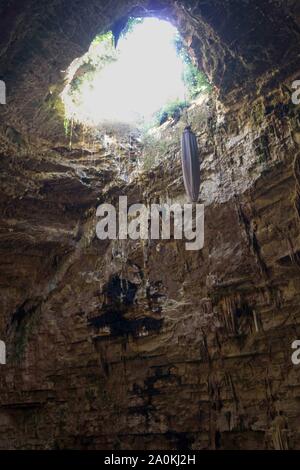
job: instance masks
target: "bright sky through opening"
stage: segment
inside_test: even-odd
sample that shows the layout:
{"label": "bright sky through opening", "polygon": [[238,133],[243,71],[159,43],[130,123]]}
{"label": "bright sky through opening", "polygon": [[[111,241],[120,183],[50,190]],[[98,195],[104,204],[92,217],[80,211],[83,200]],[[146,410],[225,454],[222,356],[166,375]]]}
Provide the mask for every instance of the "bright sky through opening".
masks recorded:
{"label": "bright sky through opening", "polygon": [[97,73],[92,83],[84,82],[81,86],[81,93],[82,103],[79,109],[74,110],[69,100],[65,100],[68,116],[75,114],[75,118],[92,123],[96,125],[104,121],[112,121],[133,123],[142,119],[147,122],[151,119],[152,115],[168,102],[178,100],[184,100],[185,94],[185,86],[182,79],[183,69],[182,59],[177,55],[174,43],[174,39],[177,32],[176,28],[168,22],[154,18],[145,18],[143,22],[134,26],[133,31],[120,38],[118,45],[118,58],[116,62],[106,65],[104,69]]}

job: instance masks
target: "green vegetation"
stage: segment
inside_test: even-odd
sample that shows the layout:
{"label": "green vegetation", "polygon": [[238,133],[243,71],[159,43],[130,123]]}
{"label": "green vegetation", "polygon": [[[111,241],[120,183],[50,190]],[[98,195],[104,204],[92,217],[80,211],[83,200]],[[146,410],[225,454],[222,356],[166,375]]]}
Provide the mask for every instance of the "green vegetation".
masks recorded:
{"label": "green vegetation", "polygon": [[189,99],[193,99],[201,93],[209,91],[211,87],[206,75],[202,72],[194,65],[186,47],[184,44],[182,39],[178,33],[175,38],[174,43],[177,53],[182,59],[184,64],[183,80],[186,86],[189,95]]}
{"label": "green vegetation", "polygon": [[[111,31],[107,33],[97,35],[93,41],[87,53],[82,57],[71,65],[71,72],[72,79],[64,90],[65,96],[63,99],[64,107],[63,116],[64,114],[64,123],[65,135],[72,137],[73,122],[76,122],[77,118],[77,110],[80,111],[80,107],[82,106],[87,88],[92,88],[95,77],[99,72],[109,64],[115,62],[117,59],[117,53],[114,47],[113,35]],[[72,109],[72,113],[66,114],[65,110],[66,102],[67,102],[70,109]]]}
{"label": "green vegetation", "polygon": [[107,32],[109,33],[98,35],[92,42],[88,52],[82,57],[80,63],[75,72],[69,88],[69,93],[75,106],[80,106],[82,99],[82,86],[87,84],[91,86],[96,74],[109,64],[117,60],[117,55],[113,45],[113,37],[112,32]]}
{"label": "green vegetation", "polygon": [[187,108],[188,107],[188,103],[184,101],[176,100],[177,101],[170,102],[168,103],[164,106],[156,113],[155,112],[154,121],[154,125],[162,125],[166,120],[170,118],[175,119],[179,119],[182,114],[183,110]]}
{"label": "green vegetation", "polygon": [[168,143],[164,140],[162,140],[155,136],[148,133],[145,133],[142,138],[143,144],[143,152],[141,164],[144,171],[148,171],[159,163],[167,152],[168,150]]}
{"label": "green vegetation", "polygon": [[[93,87],[94,79],[99,72],[109,64],[115,62],[118,57],[118,52],[114,46],[114,33],[110,31],[105,34],[97,35],[91,44],[88,52],[80,59],[73,63],[71,70],[71,80],[66,88],[66,101],[70,110],[69,115],[65,117],[64,124],[66,135],[72,134],[72,122],[76,122],[78,116],[85,97]],[[187,90],[185,101],[178,99],[165,105],[154,114],[152,123],[140,123],[144,130],[148,130],[152,127],[161,125],[169,119],[173,119],[175,124],[184,113],[185,109],[189,107],[192,100],[196,98],[199,94],[204,93],[210,90],[210,85],[206,76],[194,65],[190,56],[188,50],[179,34],[174,37],[174,43],[178,56],[182,59],[184,66],[183,74],[182,78]],[[132,32],[136,25],[143,23],[144,18],[129,18],[128,21],[121,22],[118,30],[123,37]]]}
{"label": "green vegetation", "polygon": [[174,40],[174,45],[178,54],[182,59],[184,66],[183,76],[182,78],[187,90],[187,94],[186,101],[182,101],[178,100],[168,103],[155,113],[153,122],[150,127],[161,125],[170,118],[178,120],[186,108],[188,108],[192,100],[202,93],[209,92],[211,88],[211,86],[205,74],[202,72],[194,65],[186,47],[182,39],[178,33]]}
{"label": "green vegetation", "polygon": [[132,17],[130,18],[129,18],[127,23],[125,27],[122,30],[120,36],[124,37],[129,33],[131,33],[136,25],[141,24],[143,23],[144,19],[145,18],[136,18]]}
{"label": "green vegetation", "polygon": [[94,39],[91,44],[91,47],[93,47],[97,46],[102,43],[104,43],[110,41],[112,45],[113,43],[113,36],[111,31],[108,32],[103,34],[98,34]]}

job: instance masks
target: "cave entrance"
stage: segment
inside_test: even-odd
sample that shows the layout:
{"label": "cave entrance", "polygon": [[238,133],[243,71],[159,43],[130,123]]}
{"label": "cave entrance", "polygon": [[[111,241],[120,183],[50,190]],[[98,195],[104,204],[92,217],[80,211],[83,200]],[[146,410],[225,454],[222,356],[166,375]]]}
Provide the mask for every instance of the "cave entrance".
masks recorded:
{"label": "cave entrance", "polygon": [[176,28],[167,21],[152,17],[145,18],[130,18],[121,31],[117,35],[110,32],[97,36],[84,56],[75,60],[68,69],[68,83],[62,94],[62,98],[65,105],[67,123],[72,121],[97,127],[104,123],[128,123],[134,126],[144,126],[151,122],[160,123],[171,114],[182,113],[184,109],[195,96],[208,87],[208,83],[205,77],[193,63]]}

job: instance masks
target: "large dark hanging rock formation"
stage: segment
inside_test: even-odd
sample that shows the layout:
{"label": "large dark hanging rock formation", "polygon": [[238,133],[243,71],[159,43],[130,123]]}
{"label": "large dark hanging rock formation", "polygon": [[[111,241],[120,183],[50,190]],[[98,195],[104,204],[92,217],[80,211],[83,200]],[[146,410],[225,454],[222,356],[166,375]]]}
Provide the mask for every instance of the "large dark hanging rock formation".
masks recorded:
{"label": "large dark hanging rock formation", "polygon": [[[0,338],[7,343],[7,366],[0,366],[0,448],[5,449],[155,449],[243,449],[300,448],[299,416],[300,368],[291,363],[291,343],[300,337],[300,234],[299,109],[291,102],[291,83],[299,77],[300,9],[298,1],[265,0],[159,1],[4,0],[0,5],[0,78],[7,83],[7,105],[0,107],[0,143],[1,147],[0,226]],[[180,241],[154,241],[145,245],[134,242],[110,243],[97,240],[95,209],[101,201],[114,201],[119,194],[127,194],[131,202],[183,198],[184,192],[181,176],[179,146],[173,148],[167,164],[139,176],[139,184],[121,182],[112,157],[100,148],[92,155],[75,147],[71,151],[64,136],[63,113],[58,97],[63,87],[64,72],[73,59],[83,54],[96,34],[111,29],[121,18],[131,15],[154,15],[171,20],[178,27],[200,67],[204,69],[215,87],[212,95],[192,122],[202,152],[202,179],[200,197],[205,203],[205,247],[200,252],[187,252]]]}

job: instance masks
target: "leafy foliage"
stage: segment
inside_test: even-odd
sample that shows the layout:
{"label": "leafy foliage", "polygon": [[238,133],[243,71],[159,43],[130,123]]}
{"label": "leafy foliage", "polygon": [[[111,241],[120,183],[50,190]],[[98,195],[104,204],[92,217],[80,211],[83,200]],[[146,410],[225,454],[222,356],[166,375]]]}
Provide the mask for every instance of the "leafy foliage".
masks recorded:
{"label": "leafy foliage", "polygon": [[99,44],[104,43],[110,41],[112,44],[113,39],[112,32],[110,31],[106,32],[108,33],[102,34],[98,34],[94,39],[91,44],[92,47],[98,46]]}
{"label": "leafy foliage", "polygon": [[87,82],[91,84],[94,78],[96,73],[98,73],[107,65],[117,60],[116,52],[113,46],[113,36],[111,32],[99,35],[95,38],[91,44],[89,51],[83,56],[70,84],[70,88],[69,93],[71,94],[73,102],[79,106],[81,99],[81,86]]}
{"label": "leafy foliage", "polygon": [[[114,48],[114,34],[111,30],[109,33],[97,35],[91,44],[88,52],[80,59],[75,60],[70,79],[67,89],[67,99],[76,122],[77,111],[83,103],[85,91],[89,92],[92,87],[96,75],[105,67],[109,64],[117,60],[119,51]],[[190,105],[191,101],[201,93],[209,90],[210,86],[206,76],[194,65],[188,51],[179,34],[176,34],[174,41],[174,45],[178,55],[182,60],[184,65],[184,69],[182,78],[187,90],[187,95],[184,101],[178,99],[163,106],[153,117],[153,123],[141,123],[140,127],[144,127],[149,129],[154,126],[160,126],[166,121],[171,118],[176,122],[180,119],[185,109]],[[120,24],[120,33],[123,37],[132,32],[136,25],[143,23],[144,18],[129,18],[126,24],[126,17]],[[65,130],[67,135],[69,129],[69,119],[65,119]]]}
{"label": "leafy foliage", "polygon": [[188,107],[188,103],[185,101],[175,100],[177,101],[170,102],[168,103],[164,106],[155,114],[154,119],[154,125],[162,125],[166,120],[170,118],[175,119],[179,119],[184,109]]}
{"label": "leafy foliage", "polygon": [[184,64],[183,80],[187,88],[190,99],[193,99],[201,93],[210,90],[210,84],[205,74],[202,72],[194,65],[186,47],[184,44],[182,39],[178,33],[175,38],[174,43],[177,53],[182,59]]}
{"label": "leafy foliage", "polygon": [[209,91],[211,87],[206,75],[202,72],[194,65],[187,49],[178,33],[174,40],[174,45],[178,54],[182,59],[184,66],[183,76],[182,78],[187,90],[187,96],[185,101],[176,100],[168,103],[164,106],[155,114],[152,126],[159,126],[161,125],[170,118],[175,119],[179,119],[185,109],[191,104],[191,100],[195,99],[201,93]]}

